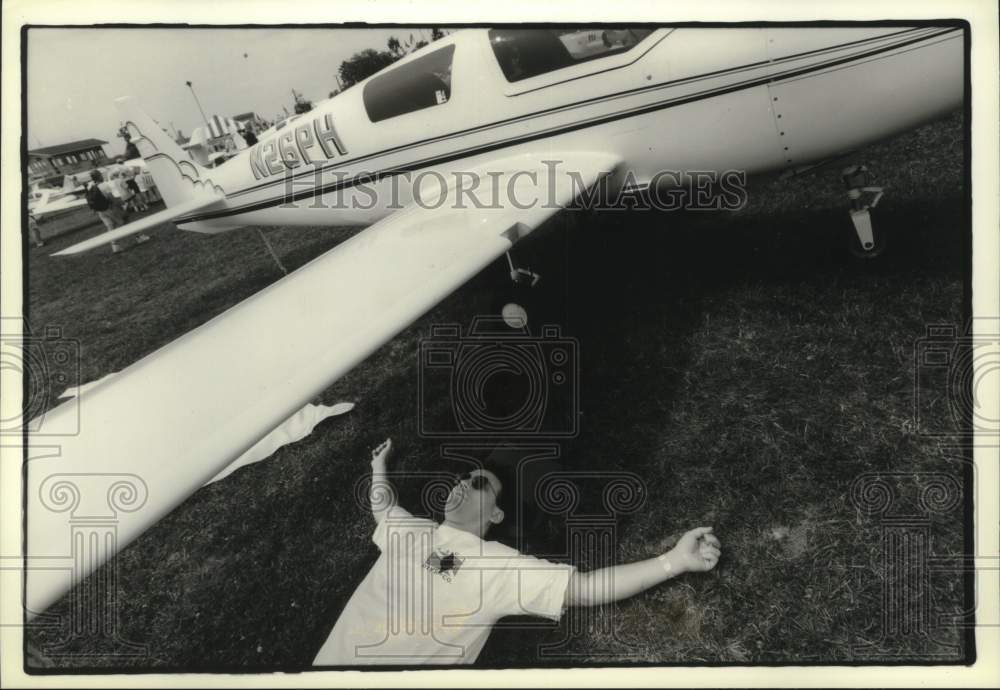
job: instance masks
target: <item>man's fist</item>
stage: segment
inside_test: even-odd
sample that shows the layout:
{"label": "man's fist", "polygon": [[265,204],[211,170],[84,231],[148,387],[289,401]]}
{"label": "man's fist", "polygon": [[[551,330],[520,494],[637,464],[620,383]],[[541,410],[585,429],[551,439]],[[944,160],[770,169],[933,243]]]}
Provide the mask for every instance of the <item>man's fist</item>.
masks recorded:
{"label": "man's fist", "polygon": [[372,464],[381,463],[385,463],[392,450],[392,443],[391,438],[388,438],[372,451]]}
{"label": "man's fist", "polygon": [[713,569],[721,556],[721,544],[712,532],[712,527],[699,527],[685,533],[674,548],[668,553],[670,563],[682,572],[705,572]]}

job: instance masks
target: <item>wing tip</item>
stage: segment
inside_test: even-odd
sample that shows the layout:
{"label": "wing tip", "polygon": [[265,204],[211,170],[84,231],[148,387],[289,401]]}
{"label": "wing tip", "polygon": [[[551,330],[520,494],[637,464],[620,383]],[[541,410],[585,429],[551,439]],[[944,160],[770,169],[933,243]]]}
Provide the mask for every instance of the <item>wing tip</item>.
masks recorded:
{"label": "wing tip", "polygon": [[77,255],[96,247],[91,245],[90,240],[88,240],[75,244],[56,252],[49,254],[50,257],[57,257]]}

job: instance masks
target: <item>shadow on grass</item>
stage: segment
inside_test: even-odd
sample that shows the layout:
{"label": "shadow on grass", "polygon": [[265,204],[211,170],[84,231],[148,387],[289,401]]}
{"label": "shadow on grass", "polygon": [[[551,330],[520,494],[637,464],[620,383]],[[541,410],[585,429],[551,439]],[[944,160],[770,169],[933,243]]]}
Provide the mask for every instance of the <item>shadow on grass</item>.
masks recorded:
{"label": "shadow on grass", "polygon": [[[895,238],[891,255],[870,263],[850,256],[844,235],[852,230],[845,212],[824,210],[784,217],[665,215],[634,216],[622,224],[607,220],[572,230],[567,254],[566,324],[579,341],[584,374],[581,382],[582,434],[563,448],[569,469],[636,472],[647,481],[647,509],[618,518],[615,563],[647,558],[666,550],[684,529],[711,523],[731,549],[730,563],[773,558],[761,537],[772,526],[795,525],[791,542],[774,541],[781,560],[805,561],[819,551],[848,553],[859,538],[856,528],[844,530],[851,508],[843,499],[844,488],[861,472],[899,466],[942,469],[932,445],[906,432],[914,382],[898,377],[909,365],[901,348],[923,335],[922,327],[935,311],[944,320],[960,318],[959,279],[966,239],[961,199],[949,198],[884,208],[877,221]],[[783,613],[766,635],[757,635],[756,608],[747,613],[745,593],[731,592],[733,608],[725,607],[724,624],[706,607],[720,575],[694,576],[611,609],[586,614],[587,632],[572,639],[567,621],[554,632],[533,626],[497,628],[478,661],[487,668],[517,660],[541,661],[540,647],[567,639],[563,657],[549,657],[550,663],[693,660],[742,661],[759,658],[832,660],[850,658],[849,642],[824,654],[813,647],[816,631],[793,644],[788,635],[789,618],[800,623],[816,613],[830,621],[828,607],[843,613],[842,601],[818,598],[812,590],[843,591],[843,582],[807,580],[753,564],[739,579],[746,591],[765,591],[784,581],[785,592],[772,603]],[[850,614],[851,630],[872,628],[871,612],[857,607]],[[577,563],[590,568],[608,564],[608,554],[579,554]],[[599,494],[591,493],[580,507],[600,510]],[[961,542],[953,530],[941,542],[944,548]],[[863,594],[849,587],[852,597],[875,597],[869,582]],[[774,438],[803,432],[802,440]],[[731,634],[730,624],[751,632]]]}

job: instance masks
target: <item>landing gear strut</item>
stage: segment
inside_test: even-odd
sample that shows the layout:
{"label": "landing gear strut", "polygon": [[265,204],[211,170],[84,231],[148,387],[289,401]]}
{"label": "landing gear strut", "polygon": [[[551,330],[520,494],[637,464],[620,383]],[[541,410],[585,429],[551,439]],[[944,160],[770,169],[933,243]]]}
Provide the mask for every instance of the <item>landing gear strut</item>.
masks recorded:
{"label": "landing gear strut", "polygon": [[515,266],[511,253],[508,251],[506,255],[510,271],[510,275],[511,279],[516,286],[521,286],[534,287],[542,277],[538,274],[533,272],[529,269],[521,268]]}
{"label": "landing gear strut", "polygon": [[506,256],[509,268],[509,274],[513,285],[510,298],[505,301],[501,308],[501,316],[508,327],[515,329],[527,329],[529,319],[527,306],[531,303],[531,290],[539,281],[541,276],[529,269],[517,267],[511,253],[507,252]]}
{"label": "landing gear strut", "polygon": [[850,251],[856,256],[862,258],[873,258],[885,251],[887,240],[884,233],[875,229],[872,224],[870,210],[876,206],[885,192],[882,187],[871,185],[875,178],[865,165],[854,165],[843,170],[842,175],[851,207],[849,212],[855,232],[849,238]]}

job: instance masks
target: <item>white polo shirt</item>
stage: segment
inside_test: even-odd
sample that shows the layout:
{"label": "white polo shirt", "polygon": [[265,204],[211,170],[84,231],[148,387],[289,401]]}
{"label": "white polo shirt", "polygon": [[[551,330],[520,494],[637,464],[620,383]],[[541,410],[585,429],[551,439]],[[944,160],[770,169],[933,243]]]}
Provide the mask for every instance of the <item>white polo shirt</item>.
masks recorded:
{"label": "white polo shirt", "polygon": [[315,659],[313,665],[426,664],[467,664],[475,662],[496,621],[507,615],[534,615],[558,621],[562,614],[566,589],[576,567],[526,556],[509,547],[433,521],[415,517],[397,505],[377,527],[372,538],[383,553],[355,591]]}

